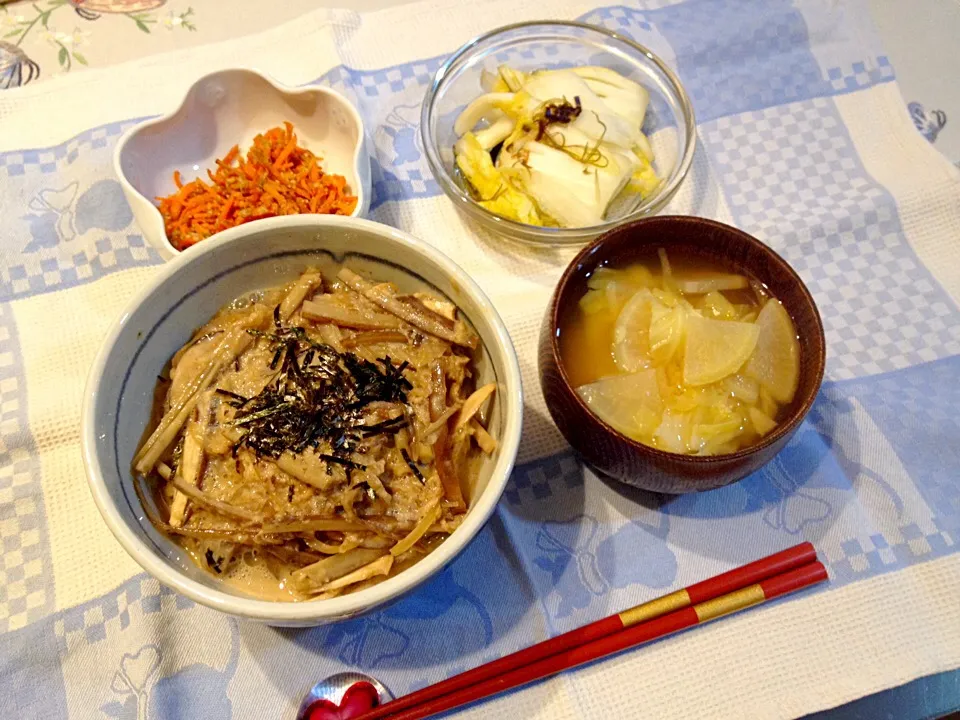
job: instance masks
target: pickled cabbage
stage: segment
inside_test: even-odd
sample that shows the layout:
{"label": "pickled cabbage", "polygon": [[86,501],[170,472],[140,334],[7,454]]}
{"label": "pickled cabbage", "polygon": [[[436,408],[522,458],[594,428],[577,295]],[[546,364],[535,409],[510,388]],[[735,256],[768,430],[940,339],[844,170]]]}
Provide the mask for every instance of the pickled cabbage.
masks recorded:
{"label": "pickled cabbage", "polygon": [[[455,121],[454,131],[460,138],[454,149],[458,170],[480,204],[495,213],[520,222],[542,226],[583,227],[602,223],[611,204],[625,192],[647,197],[657,190],[661,184],[654,168],[652,147],[641,129],[650,97],[642,86],[607,68],[588,66],[559,70],[544,70],[527,73],[502,65],[496,74],[485,70],[480,77],[484,93],[468,104]],[[500,190],[490,169],[501,172],[500,178],[511,190]],[[476,157],[477,153],[486,154],[486,160]],[[492,197],[490,190],[502,193]],[[526,196],[526,203],[516,196]]]}

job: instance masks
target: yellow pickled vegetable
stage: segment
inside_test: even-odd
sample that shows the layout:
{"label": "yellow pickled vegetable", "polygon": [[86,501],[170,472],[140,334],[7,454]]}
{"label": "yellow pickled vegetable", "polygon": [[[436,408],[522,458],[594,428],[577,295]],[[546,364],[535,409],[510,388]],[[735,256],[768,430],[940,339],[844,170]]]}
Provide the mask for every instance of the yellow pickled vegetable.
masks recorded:
{"label": "yellow pickled vegetable", "polygon": [[661,366],[671,361],[678,350],[684,338],[688,309],[684,306],[679,304],[669,307],[662,303],[651,303],[650,325],[648,336],[649,347],[648,355],[653,366]]}
{"label": "yellow pickled vegetable", "polygon": [[735,306],[719,291],[711,291],[703,296],[698,305],[698,308],[706,317],[721,320],[735,320],[740,319],[740,314]]}
{"label": "yellow pickled vegetable", "polygon": [[467,133],[457,143],[456,162],[461,173],[468,180],[479,196],[478,203],[495,213],[524,223],[542,225],[546,223],[531,199],[525,194],[512,187],[493,164],[489,154],[482,147],[472,133]]}
{"label": "yellow pickled vegetable", "polygon": [[788,314],[779,301],[772,299],[767,301],[761,310],[755,323],[759,333],[756,350],[746,368],[746,374],[758,380],[778,403],[789,403],[795,394],[799,379],[799,344],[793,324]]}
{"label": "yellow pickled vegetable", "polygon": [[776,426],[776,422],[770,417],[757,408],[751,407],[749,410],[749,416],[757,433],[762,436],[768,434]]}
{"label": "yellow pickled vegetable", "polygon": [[687,384],[695,386],[717,382],[733,374],[745,363],[749,360],[757,344],[759,330],[756,325],[737,321],[724,321],[705,318],[692,312],[687,322],[687,340],[684,358],[684,380]]}
{"label": "yellow pickled vegetable", "polygon": [[[661,183],[652,164],[654,158],[651,144],[641,130],[650,97],[644,87],[612,70],[593,66],[525,72],[502,65],[496,73],[482,71],[480,86],[484,92],[467,105],[455,120],[454,131],[459,138],[454,148],[457,167],[483,207],[503,217],[533,225],[571,227],[595,226],[603,221],[609,208],[625,192],[647,197],[657,191]],[[493,197],[486,190],[504,180],[511,189]],[[492,176],[490,168],[500,171],[500,177]],[[526,196],[525,205],[515,195]],[[486,161],[476,156],[484,153]]]}
{"label": "yellow pickled vegetable", "polygon": [[655,370],[647,370],[632,374],[609,377],[578,388],[577,392],[592,410],[606,422],[619,431],[641,441],[659,426],[662,407]]}
{"label": "yellow pickled vegetable", "polygon": [[647,289],[641,289],[635,293],[619,313],[614,329],[613,348],[613,356],[618,366],[628,372],[634,372],[651,366],[649,333],[652,314],[652,306],[654,302],[659,302]]}

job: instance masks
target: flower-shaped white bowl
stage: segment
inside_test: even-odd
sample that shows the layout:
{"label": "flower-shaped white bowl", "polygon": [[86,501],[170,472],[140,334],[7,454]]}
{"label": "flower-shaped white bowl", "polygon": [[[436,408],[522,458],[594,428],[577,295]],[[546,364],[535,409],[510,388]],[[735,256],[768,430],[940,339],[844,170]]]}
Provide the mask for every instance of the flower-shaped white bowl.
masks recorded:
{"label": "flower-shaped white bowl", "polygon": [[[167,264],[128,306],[107,335],[91,369],[85,393],[81,430],[83,458],[91,491],[104,520],[125,550],[152,576],[195,601],[236,616],[263,621],[273,625],[310,626],[345,619],[380,606],[426,581],[461,552],[489,519],[506,486],[519,446],[523,407],[519,363],[509,335],[494,306],[465,271],[435,248],[398,230],[368,220],[341,216],[293,215],[266,219],[232,228],[205,240]],[[256,599],[231,589],[195,565],[179,545],[157,531],[145,516],[132,485],[131,461],[149,420],[156,378],[174,353],[221,307],[241,295],[292,280],[311,264],[331,273],[336,263],[344,263],[408,291],[434,288],[455,303],[481,337],[482,349],[476,360],[477,383],[498,383],[490,413],[490,428],[500,443],[495,455],[485,458],[469,495],[469,509],[461,525],[435,550],[418,563],[372,587],[333,599],[296,603]]]}
{"label": "flower-shaped white bowl", "polygon": [[363,122],[355,107],[338,92],[325,87],[289,88],[249,69],[230,69],[206,75],[192,85],[180,107],[168,114],[139,124],[131,129],[120,139],[114,154],[114,169],[135,217],[148,241],[165,260],[180,253],[169,241],[155,199],[176,191],[172,173],[179,171],[184,183],[199,177],[207,178],[206,172],[236,144],[244,153],[257,134],[288,121],[293,123],[300,145],[321,157],[324,171],[345,176],[350,191],[359,198],[352,216],[363,216],[369,208],[371,189],[371,172]]}

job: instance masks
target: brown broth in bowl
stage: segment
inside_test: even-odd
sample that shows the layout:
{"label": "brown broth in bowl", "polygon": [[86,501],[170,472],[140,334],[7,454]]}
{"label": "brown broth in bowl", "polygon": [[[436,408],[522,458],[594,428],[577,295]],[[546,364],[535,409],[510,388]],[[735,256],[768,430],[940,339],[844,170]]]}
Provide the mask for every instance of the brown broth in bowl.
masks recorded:
{"label": "brown broth in bowl", "polygon": [[661,249],[651,258],[617,267],[605,266],[593,272],[575,310],[561,322],[559,342],[562,365],[572,386],[596,415],[619,432],[649,446],[673,453],[704,455],[728,454],[752,445],[773,430],[796,393],[799,376],[799,346],[795,325],[781,303],[760,282],[701,258],[670,257]]}

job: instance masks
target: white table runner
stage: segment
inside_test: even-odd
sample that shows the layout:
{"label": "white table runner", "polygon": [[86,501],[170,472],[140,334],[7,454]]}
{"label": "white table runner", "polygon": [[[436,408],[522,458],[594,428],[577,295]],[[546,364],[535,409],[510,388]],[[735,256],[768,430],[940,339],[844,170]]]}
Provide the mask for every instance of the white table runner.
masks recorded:
{"label": "white table runner", "polygon": [[[429,3],[369,14],[322,10],[256,35],[54,79],[0,94],[0,558],[0,713],[5,717],[289,717],[307,686],[326,673],[351,668],[371,671],[399,694],[806,538],[815,542],[831,573],[831,587],[742,615],[562,677],[467,712],[465,716],[593,717],[796,716],[960,665],[960,488],[955,480],[960,463],[960,309],[960,182],[957,171],[916,134],[863,7],[810,0],[741,3],[707,0],[598,8],[575,2],[553,3],[548,12],[624,31],[665,58],[685,83],[697,110],[700,147],[689,179],[668,210],[735,223],[773,246],[800,271],[817,299],[827,331],[828,370],[821,398],[795,440],[767,469],[730,488],[693,496],[662,498],[612,487],[580,468],[547,418],[536,377],[536,337],[545,303],[570,253],[522,251],[468,227],[439,193],[423,159],[415,124],[426,83],[444,56],[475,34],[510,21],[543,17],[544,4],[497,1],[480,5]],[[86,490],[78,443],[80,399],[89,364],[111,320],[160,260],[148,250],[111,174],[110,159],[118,135],[135,120],[170,109],[199,74],[230,65],[253,65],[290,84],[327,83],[351,95],[366,118],[376,152],[374,218],[403,228],[446,251],[469,270],[497,304],[518,347],[528,401],[520,464],[492,522],[463,555],[428,586],[385,611],[336,626],[292,633],[234,621],[163,590],[128,558],[107,532]]]}

